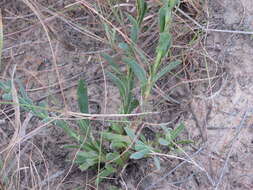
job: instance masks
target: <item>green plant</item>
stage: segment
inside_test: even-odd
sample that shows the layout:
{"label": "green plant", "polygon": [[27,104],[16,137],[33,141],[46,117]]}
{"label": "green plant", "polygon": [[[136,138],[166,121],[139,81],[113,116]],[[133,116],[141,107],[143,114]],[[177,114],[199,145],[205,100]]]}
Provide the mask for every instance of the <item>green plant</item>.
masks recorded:
{"label": "green plant", "polygon": [[[109,64],[111,65],[113,73],[107,73],[111,79],[119,89],[121,97],[124,103],[123,113],[126,113],[127,109],[133,104],[135,106],[137,105],[137,101],[132,99],[131,91],[134,87],[133,86],[133,81],[135,77],[139,80],[141,87],[143,101],[147,101],[149,96],[150,96],[151,90],[155,83],[167,73],[171,71],[181,64],[179,60],[173,61],[168,64],[163,68],[160,67],[168,54],[172,43],[172,38],[170,33],[170,29],[172,17],[172,10],[176,4],[177,5],[178,1],[174,0],[164,0],[162,6],[159,11],[159,26],[160,30],[159,37],[159,41],[156,50],[156,56],[153,63],[149,64],[148,59],[145,55],[137,46],[139,34],[141,30],[141,25],[143,21],[144,16],[147,11],[147,3],[143,0],[137,0],[137,17],[135,18],[127,14],[128,19],[131,24],[130,35],[130,42],[123,42],[121,41],[117,42],[116,38],[116,34],[115,30],[110,28],[107,24],[104,24],[106,33],[108,40],[111,45],[112,49],[117,50],[117,46],[123,53],[121,61],[126,64],[127,71],[122,73],[118,65],[110,55],[106,54],[102,55]],[[148,67],[146,72],[144,65]],[[141,62],[145,64],[141,64]]]}
{"label": "green plant", "polygon": [[188,140],[184,140],[176,141],[176,138],[181,134],[185,127],[185,125],[181,123],[181,124],[174,129],[170,129],[165,126],[161,126],[164,132],[162,136],[162,137],[159,138],[158,141],[160,145],[166,146],[170,148],[174,148],[174,145],[177,144],[186,144],[193,143],[192,141]]}
{"label": "green plant", "polygon": [[[92,125],[89,120],[83,119],[77,121],[78,126],[77,130],[72,129],[66,121],[60,119],[52,122],[63,129],[66,133],[69,136],[76,142],[75,145],[66,145],[64,148],[79,149],[75,163],[78,164],[80,169],[84,171],[85,170],[96,167],[100,164],[101,166],[101,170],[96,179],[96,183],[101,182],[105,176],[106,177],[118,171],[131,159],[140,159],[145,157],[149,157],[149,154],[155,152],[160,152],[162,146],[169,148],[173,146],[172,142],[177,138],[182,131],[184,126],[182,124],[174,130],[169,130],[165,127],[162,128],[166,132],[165,139],[161,138],[162,134],[158,135],[152,142],[148,141],[142,134],[139,138],[130,127],[130,123],[125,123],[111,122],[111,126],[105,131],[100,132],[103,138],[110,145],[108,146],[100,143],[99,139],[94,137],[92,129]],[[19,85],[19,101],[22,108],[27,111],[31,111],[35,115],[40,118],[45,122],[50,121],[49,113],[46,108],[46,104],[42,102],[39,106],[35,106],[31,99],[27,95],[21,83],[17,82]],[[79,108],[82,113],[89,113],[89,104],[87,91],[87,87],[84,81],[80,79],[77,92]],[[11,89],[11,82],[0,82],[0,88],[5,92],[2,96],[3,99],[8,100],[12,100]],[[158,158],[154,156],[154,162],[158,169],[161,166]]]}
{"label": "green plant", "polygon": [[[159,27],[160,29],[158,45],[156,49],[156,55],[154,63],[149,64],[148,58],[145,55],[137,46],[142,23],[145,15],[148,9],[146,2],[143,0],[137,0],[137,16],[135,18],[128,14],[126,15],[131,26],[129,33],[131,41],[127,42],[118,39],[115,29],[111,28],[108,24],[104,23],[105,31],[109,42],[114,51],[120,51],[122,54],[122,62],[126,65],[123,71],[113,57],[108,54],[102,54],[103,58],[110,64],[112,70],[107,72],[107,75],[118,88],[121,99],[121,106],[119,112],[122,114],[130,114],[136,109],[143,110],[143,107],[147,102],[154,84],[167,73],[170,72],[180,64],[180,61],[173,61],[163,68],[161,68],[163,62],[167,56],[172,43],[170,31],[171,17],[173,7],[178,3],[174,0],[164,0],[163,5],[159,11]],[[146,139],[144,135],[140,134],[132,128],[132,123],[141,124],[144,118],[137,118],[134,122],[125,118],[123,122],[111,122],[109,127],[104,131],[96,131],[92,130],[92,122],[87,119],[82,119],[77,121],[77,130],[72,129],[66,120],[60,119],[52,122],[63,129],[75,142],[75,144],[64,146],[67,148],[79,149],[75,162],[81,170],[85,170],[96,167],[100,168],[96,178],[96,184],[100,182],[106,177],[122,169],[125,164],[131,159],[141,159],[146,157],[150,157],[150,153],[159,152],[167,148],[168,151],[174,147],[174,143],[183,144],[190,143],[190,141],[175,141],[184,128],[183,124],[179,125],[176,129],[170,130],[163,126],[165,135],[160,134],[152,141]],[[17,81],[19,85],[19,102],[23,109],[32,113],[46,122],[51,121],[49,112],[48,112],[46,103],[42,103],[36,106],[26,93],[21,83]],[[85,81],[80,80],[77,88],[78,103],[81,113],[89,113],[89,109],[88,90]],[[0,82],[0,88],[4,91],[3,98],[6,100],[12,100],[11,87],[11,82]],[[140,89],[142,102],[135,97],[134,93],[134,89]],[[153,157],[156,167],[160,169],[160,162],[158,157]]]}

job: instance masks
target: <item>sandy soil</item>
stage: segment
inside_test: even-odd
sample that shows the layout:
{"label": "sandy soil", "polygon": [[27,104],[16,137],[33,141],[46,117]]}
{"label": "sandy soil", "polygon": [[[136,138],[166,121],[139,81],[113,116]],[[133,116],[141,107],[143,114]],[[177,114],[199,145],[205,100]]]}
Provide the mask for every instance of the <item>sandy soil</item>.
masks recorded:
{"label": "sandy soil", "polygon": [[[193,98],[191,105],[193,116],[185,122],[194,139],[194,134],[200,134],[193,129],[197,126],[201,132],[201,136],[206,145],[205,151],[197,157],[197,162],[211,175],[209,180],[200,179],[198,188],[190,188],[186,184],[185,189],[253,189],[253,183],[252,172],[253,167],[252,152],[253,134],[252,115],[253,107],[252,103],[253,97],[252,91],[253,85],[252,75],[253,67],[252,63],[253,61],[253,44],[252,35],[242,35],[235,33],[230,34],[222,32],[210,32],[207,36],[207,44],[206,48],[209,54],[215,61],[211,67],[221,66],[225,68],[223,79],[219,90],[212,92],[209,96],[203,95]],[[209,1],[209,17],[208,22],[209,28],[213,28],[226,30],[253,31],[253,2],[249,0],[226,0],[222,1]],[[210,85],[213,85],[211,80]]]}

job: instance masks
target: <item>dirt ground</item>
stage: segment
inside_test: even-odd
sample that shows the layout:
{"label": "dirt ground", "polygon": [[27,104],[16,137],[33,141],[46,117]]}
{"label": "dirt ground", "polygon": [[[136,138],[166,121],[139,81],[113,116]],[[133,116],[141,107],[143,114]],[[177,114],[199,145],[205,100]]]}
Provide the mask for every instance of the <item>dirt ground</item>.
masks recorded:
{"label": "dirt ground", "polygon": [[[199,70],[197,75],[192,77],[194,83],[186,82],[173,90],[170,95],[179,103],[168,102],[164,105],[159,104],[156,108],[161,114],[150,119],[154,123],[164,123],[176,118],[173,124],[183,120],[186,127],[185,137],[194,141],[193,145],[183,148],[185,152],[178,154],[186,159],[184,161],[170,158],[164,158],[161,171],[155,170],[152,161],[148,159],[131,162],[122,174],[114,177],[113,181],[104,182],[100,189],[113,190],[111,184],[121,189],[158,190],[183,189],[188,190],[192,189],[199,190],[205,189],[242,190],[253,189],[253,92],[253,35],[245,34],[239,34],[239,31],[253,31],[253,0],[210,0],[203,3],[203,16],[194,19],[210,31],[201,33],[201,52],[204,56],[195,60],[198,68],[203,68],[203,75]],[[77,111],[76,87],[78,79],[83,78],[88,82],[91,109],[91,113],[115,113],[118,108],[119,96],[115,87],[109,81],[107,85],[107,100],[109,106],[103,106],[105,99],[103,68],[98,55],[102,52],[108,51],[108,47],[100,41],[105,35],[101,26],[96,24],[96,17],[90,17],[90,12],[81,9],[69,10],[66,16],[72,23],[65,22],[58,14],[46,22],[53,31],[49,31],[56,59],[57,67],[54,61],[44,28],[39,23],[32,23],[36,15],[21,1],[9,0],[1,0],[0,5],[3,14],[4,32],[4,44],[1,75],[1,80],[9,79],[12,75],[13,67],[17,64],[16,75],[25,85],[25,89],[35,102],[46,101],[54,108],[61,108],[66,104],[71,111]],[[72,142],[61,130],[54,126],[44,126],[42,122],[28,113],[23,113],[21,119],[23,123],[25,134],[40,129],[23,144],[17,152],[21,153],[21,163],[20,189],[50,189],[54,190],[95,189],[89,182],[95,171],[82,172],[70,162],[65,161],[75,154],[62,146]],[[7,155],[2,153],[14,135],[13,110],[11,106],[1,105],[0,121],[0,159],[4,161]],[[50,5],[58,10],[74,1],[54,1],[50,4],[47,0],[39,2],[44,13],[52,14],[50,9],[44,8]],[[177,83],[169,77],[158,82],[158,86],[165,91]],[[10,155],[5,175],[1,172],[0,183],[15,167],[15,163]],[[188,19],[188,23],[197,30],[201,31],[193,20]],[[76,24],[87,26],[93,35],[88,37],[87,31]],[[195,82],[202,77],[208,80]],[[65,102],[62,94],[60,89],[64,90]],[[219,29],[223,31],[215,31],[211,29]],[[22,15],[18,20],[16,15]],[[152,134],[155,130],[146,133]]]}
{"label": "dirt ground", "polygon": [[[253,166],[252,157],[252,145],[253,141],[252,126],[252,89],[253,85],[252,76],[252,64],[253,46],[252,35],[243,35],[235,33],[215,32],[211,32],[207,34],[206,49],[209,55],[214,59],[214,63],[225,68],[223,79],[219,89],[208,96],[203,95],[195,96],[191,104],[193,116],[185,122],[191,135],[199,133],[194,131],[197,122],[201,129],[201,134],[206,141],[206,147],[202,154],[199,154],[197,161],[209,173],[210,178],[209,182],[205,184],[204,180],[199,180],[201,189],[212,189],[209,184],[214,182],[216,189],[252,189],[253,185],[252,170]],[[235,0],[233,1],[226,0],[222,1],[209,1],[209,12],[208,27],[211,28],[236,31],[252,31],[253,27],[253,2],[248,0]]]}

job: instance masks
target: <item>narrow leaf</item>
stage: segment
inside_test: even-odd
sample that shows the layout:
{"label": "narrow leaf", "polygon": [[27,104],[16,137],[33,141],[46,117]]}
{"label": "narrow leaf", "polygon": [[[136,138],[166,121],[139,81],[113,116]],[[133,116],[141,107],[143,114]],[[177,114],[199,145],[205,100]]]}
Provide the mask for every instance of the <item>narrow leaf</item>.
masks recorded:
{"label": "narrow leaf", "polygon": [[154,156],[154,163],[157,169],[160,170],[161,168],[161,166],[160,161],[158,157]]}
{"label": "narrow leaf", "polygon": [[163,138],[159,138],[158,140],[159,144],[166,146],[170,145],[169,144],[169,141]]}
{"label": "narrow leaf", "polygon": [[167,54],[169,49],[171,45],[171,36],[168,32],[164,32],[160,34],[158,45],[157,49],[156,50],[158,55],[159,53],[162,59],[166,54]]}
{"label": "narrow leaf", "polygon": [[104,178],[116,172],[117,170],[111,166],[109,165],[107,166],[106,166],[104,170],[99,174],[96,180],[96,185],[100,183]]}
{"label": "narrow leaf", "polygon": [[147,12],[147,2],[146,4],[145,0],[137,0],[137,16],[138,14],[137,18],[138,16],[137,21],[139,26],[140,26],[142,22],[146,12]]}
{"label": "narrow leaf", "polygon": [[119,90],[121,97],[124,98],[126,93],[126,87],[123,81],[115,75],[113,73],[109,72],[107,72],[107,74],[115,85],[116,85]]}
{"label": "narrow leaf", "polygon": [[181,123],[178,127],[170,132],[169,136],[169,140],[171,141],[175,140],[184,129],[185,127],[185,125]]}
{"label": "narrow leaf", "polygon": [[174,7],[181,2],[179,1],[181,0],[169,0],[169,7],[173,8]]}
{"label": "narrow leaf", "polygon": [[81,131],[84,136],[90,138],[91,136],[90,122],[91,121],[87,120],[81,119],[83,120],[79,120],[77,121],[78,125],[79,126]]}
{"label": "narrow leaf", "polygon": [[66,122],[62,120],[57,120],[55,123],[56,125],[60,127],[64,130],[66,134],[73,138],[77,141],[79,142],[80,138],[78,134],[73,130],[72,130]]}
{"label": "narrow leaf", "polygon": [[135,75],[140,81],[143,87],[146,83],[147,79],[146,71],[134,60],[129,58],[123,58],[123,61],[129,65],[133,71]]}
{"label": "narrow leaf", "polygon": [[84,80],[79,80],[78,88],[77,93],[79,108],[82,113],[89,113],[89,109],[88,96],[87,88],[86,84]]}
{"label": "narrow leaf", "polygon": [[88,169],[98,163],[97,162],[95,159],[86,159],[85,162],[80,165],[79,168],[81,171],[84,171]]}
{"label": "narrow leaf", "polygon": [[134,153],[129,157],[132,159],[140,159],[144,157],[149,153],[151,152],[147,149],[145,149]]}
{"label": "narrow leaf", "polygon": [[113,149],[117,149],[126,148],[128,146],[127,143],[125,143],[121,141],[112,141],[111,145],[110,143],[110,148]]}
{"label": "narrow leaf", "polygon": [[132,113],[133,110],[139,106],[139,101],[136,99],[134,99],[131,103],[129,107],[128,113]]}
{"label": "narrow leaf", "polygon": [[119,158],[114,161],[117,165],[122,166],[124,165],[124,163],[120,156],[121,155],[117,152],[112,152],[114,153],[108,153],[106,156],[106,160],[107,162],[116,159],[114,158]]}
{"label": "narrow leaf", "polygon": [[162,7],[161,9],[160,7],[159,14],[159,23],[160,33],[164,32],[165,26],[165,20],[167,12],[167,7]]}
{"label": "narrow leaf", "polygon": [[182,63],[179,61],[174,61],[172,62],[168,65],[163,68],[160,72],[158,72],[154,79],[153,83],[154,81],[154,83],[161,78],[167,73],[174,69],[179,65]]}
{"label": "narrow leaf", "polygon": [[124,132],[124,130],[122,126],[118,123],[112,123],[110,127],[110,129],[114,132],[118,134],[123,134]]}
{"label": "narrow leaf", "polygon": [[130,140],[128,136],[121,135],[108,132],[103,132],[102,134],[105,139],[113,141],[124,142],[128,144],[130,143]]}
{"label": "narrow leaf", "polygon": [[115,60],[112,58],[113,57],[105,53],[102,53],[101,55],[111,66],[114,72],[118,73],[116,74],[121,74],[120,69],[118,64],[116,64]]}
{"label": "narrow leaf", "polygon": [[129,45],[127,43],[121,42],[122,43],[118,43],[120,44],[118,45],[120,49],[121,49],[128,53],[130,50]]}
{"label": "narrow leaf", "polygon": [[129,127],[125,127],[124,129],[126,133],[130,138],[132,140],[136,139],[135,138],[135,134],[134,131],[130,128]]}
{"label": "narrow leaf", "polygon": [[137,151],[140,151],[145,149],[149,149],[151,148],[142,142],[143,141],[138,140],[136,143],[135,147],[133,148]]}
{"label": "narrow leaf", "polygon": [[181,145],[189,144],[193,144],[195,142],[191,140],[179,140],[181,141],[176,141],[176,144],[183,144]]}
{"label": "narrow leaf", "polygon": [[81,147],[77,145],[76,145],[64,145],[63,148],[70,149],[77,149]]}
{"label": "narrow leaf", "polygon": [[128,14],[128,16],[127,14],[128,18],[130,21],[132,25],[131,30],[131,35],[130,33],[131,37],[131,40],[135,43],[137,43],[138,35],[139,31],[139,27],[137,22],[132,16]]}

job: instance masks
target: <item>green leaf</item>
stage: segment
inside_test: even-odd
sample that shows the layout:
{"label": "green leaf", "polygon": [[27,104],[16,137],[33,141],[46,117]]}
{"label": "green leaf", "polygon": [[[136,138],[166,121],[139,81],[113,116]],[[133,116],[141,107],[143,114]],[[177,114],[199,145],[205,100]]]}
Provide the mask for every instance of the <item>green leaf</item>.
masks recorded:
{"label": "green leaf", "polygon": [[70,149],[77,149],[81,147],[78,145],[64,145],[63,148]]}
{"label": "green leaf", "polygon": [[165,7],[160,8],[159,13],[159,23],[160,33],[164,32],[166,20],[167,8],[168,7],[163,6]]}
{"label": "green leaf", "polygon": [[168,65],[163,68],[160,72],[158,72],[156,76],[155,76],[153,81],[154,83],[161,78],[167,73],[174,69],[179,65],[182,63],[179,61],[174,61],[172,62]]}
{"label": "green leaf", "polygon": [[12,99],[12,93],[10,92],[8,93],[4,93],[2,96],[3,100],[10,101],[12,101],[13,97]]}
{"label": "green leaf", "polygon": [[86,159],[85,162],[79,165],[79,169],[82,171],[84,171],[97,164],[97,161],[94,159]]}
{"label": "green leaf", "polygon": [[181,0],[169,0],[169,7],[173,8],[174,7],[181,2],[179,1]]}
{"label": "green leaf", "polygon": [[66,134],[73,138],[77,141],[79,142],[80,138],[80,136],[73,130],[72,130],[66,122],[62,120],[58,120],[54,122],[56,123],[55,124],[60,127],[64,130]]}
{"label": "green leaf", "polygon": [[90,140],[88,141],[82,145],[81,149],[82,147],[82,149],[87,151],[88,152],[92,151],[97,152],[97,153],[101,151],[100,149],[100,145],[98,141],[95,140],[93,141]]}
{"label": "green leaf", "polygon": [[119,90],[121,97],[124,98],[126,94],[126,87],[123,81],[115,75],[113,73],[109,72],[107,72],[107,74],[115,85],[116,85]]}
{"label": "green leaf", "polygon": [[110,165],[107,165],[105,168],[98,176],[95,183],[96,183],[97,186],[105,177],[106,177],[116,172],[117,170]]}
{"label": "green leaf", "polygon": [[145,0],[137,0],[136,3],[137,1],[137,6],[136,4],[137,10],[137,21],[139,26],[140,26],[142,22],[146,12],[147,12],[147,2],[146,4]]}
{"label": "green leaf", "polygon": [[160,58],[161,59],[167,54],[169,49],[171,45],[171,35],[167,32],[163,32],[162,34],[161,32],[159,39],[158,46],[156,50],[157,54]]}
{"label": "green leaf", "polygon": [[33,103],[31,99],[29,98],[27,93],[22,83],[19,79],[16,79],[17,82],[19,87],[19,91],[21,95],[21,99],[22,97],[24,101],[24,103],[31,104]]}
{"label": "green leaf", "polygon": [[113,149],[117,149],[126,148],[128,146],[125,142],[119,141],[112,141],[111,145],[110,143],[110,148]]}
{"label": "green leaf", "polygon": [[95,151],[79,151],[77,154],[77,159],[76,157],[75,163],[79,164],[79,168],[83,171],[88,169],[93,166],[95,166],[98,162],[99,153]]}
{"label": "green leaf", "polygon": [[154,156],[153,160],[154,158],[154,163],[157,169],[160,170],[161,170],[161,166],[160,161],[158,157]]}
{"label": "green leaf", "polygon": [[118,43],[120,44],[118,45],[120,49],[121,49],[128,53],[130,50],[129,45],[127,43],[121,42],[122,43]]}
{"label": "green leaf", "polygon": [[170,141],[170,142],[176,139],[179,135],[184,129],[185,127],[185,125],[181,123],[177,128],[173,130],[168,134],[166,134],[166,139]]}
{"label": "green leaf", "polygon": [[128,18],[130,21],[132,25],[131,30],[131,35],[130,33],[131,37],[132,42],[137,43],[138,35],[139,31],[139,27],[137,22],[131,15],[127,14]]}
{"label": "green leaf", "polygon": [[124,132],[124,130],[122,126],[118,123],[112,123],[110,127],[110,129],[114,132],[118,134],[123,134]]}
{"label": "green leaf", "polygon": [[85,135],[85,137],[90,138],[91,136],[90,121],[88,120],[78,120],[77,122],[80,129],[83,135]]}
{"label": "green leaf", "polygon": [[123,160],[120,158],[120,154],[118,152],[114,152],[112,153],[108,153],[106,156],[106,161],[108,162],[115,159],[115,158],[119,158],[115,160],[114,163],[115,163],[119,166],[123,166],[124,164]]}
{"label": "green leaf", "polygon": [[5,92],[7,93],[11,91],[11,81],[9,80],[7,81],[0,81],[0,89],[1,89]]}
{"label": "green leaf", "polygon": [[160,8],[159,13],[159,23],[160,33],[167,32],[169,32],[169,28],[171,23],[172,15],[172,7],[168,6],[168,3],[164,2],[165,3],[163,7]]}
{"label": "green leaf", "polygon": [[176,144],[180,144],[184,145],[187,144],[191,144],[195,142],[191,140],[179,140],[181,141],[176,141]]}
{"label": "green leaf", "polygon": [[143,87],[146,83],[147,79],[147,75],[145,70],[133,59],[128,58],[124,57],[126,58],[123,58],[123,61],[128,64],[133,71],[136,77],[138,78],[142,85]]}
{"label": "green leaf", "polygon": [[166,125],[161,125],[161,127],[165,133],[166,134],[170,132],[171,128],[167,128]]}
{"label": "green leaf", "polygon": [[82,114],[83,113],[89,113],[89,108],[88,97],[87,86],[84,80],[79,80],[77,93],[79,108]]}
{"label": "green leaf", "polygon": [[135,138],[135,134],[134,131],[130,128],[129,127],[125,127],[124,129],[126,133],[130,138],[132,140],[136,139]]}
{"label": "green leaf", "polygon": [[75,161],[80,162],[81,162],[85,160],[86,159],[98,159],[99,153],[99,152],[91,150],[92,151],[79,151],[77,154],[77,160]]}
{"label": "green leaf", "polygon": [[102,53],[101,55],[111,66],[114,72],[118,74],[123,74],[121,72],[118,64],[116,64],[115,60],[112,58],[113,57],[105,53]]}
{"label": "green leaf", "polygon": [[[44,120],[44,121],[48,120],[49,122],[49,114],[47,110],[45,109],[32,109],[34,114],[38,117]],[[46,108],[47,104],[45,102],[41,102],[37,105],[42,108]],[[29,104],[32,105],[32,103]]]}
{"label": "green leaf", "polygon": [[137,151],[140,151],[146,149],[150,149],[150,147],[144,143],[142,141],[138,140],[135,145],[134,149]]}
{"label": "green leaf", "polygon": [[140,140],[141,141],[146,144],[148,144],[148,142],[144,134],[140,134],[139,136]]}
{"label": "green leaf", "polygon": [[133,110],[139,106],[139,101],[136,99],[132,100],[132,101],[130,105],[128,113],[132,113]]}
{"label": "green leaf", "polygon": [[159,138],[158,140],[159,144],[166,146],[170,145],[169,144],[169,141],[163,138]]}
{"label": "green leaf", "polygon": [[116,42],[115,38],[116,40],[116,30],[115,29],[110,27],[108,24],[104,23],[104,27],[106,35],[107,38],[111,46],[114,46],[115,44],[115,40]]}
{"label": "green leaf", "polygon": [[124,142],[128,144],[131,143],[129,137],[127,136],[116,134],[108,132],[103,132],[102,134],[105,139],[112,141]]}
{"label": "green leaf", "polygon": [[146,149],[139,151],[132,154],[131,154],[130,158],[133,159],[140,159],[144,157],[150,153],[150,150]]}

